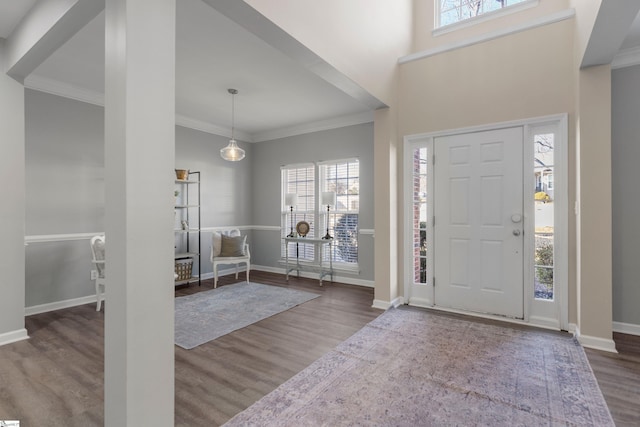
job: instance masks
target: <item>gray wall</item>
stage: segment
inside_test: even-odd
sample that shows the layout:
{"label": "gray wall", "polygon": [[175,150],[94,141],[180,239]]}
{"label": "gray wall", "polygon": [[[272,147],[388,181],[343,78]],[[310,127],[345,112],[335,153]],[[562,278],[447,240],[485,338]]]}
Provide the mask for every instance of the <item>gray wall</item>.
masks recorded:
{"label": "gray wall", "polygon": [[612,176],[613,264],[613,321],[640,326],[640,241],[640,225],[637,220],[640,216],[640,141],[640,66],[635,66],[612,71]]}
{"label": "gray wall", "polygon": [[[254,144],[251,160],[253,171],[252,177],[253,223],[259,226],[280,226],[281,216],[281,166],[291,164],[358,157],[360,164],[360,206],[359,229],[374,229],[373,158],[373,124],[369,123],[336,129],[311,133]],[[252,262],[269,267],[279,268],[281,235],[279,231],[257,230],[253,233]],[[360,234],[359,239],[359,256],[360,276],[340,272],[339,275],[371,281],[374,279],[374,269],[373,236]]]}
{"label": "gray wall", "polygon": [[[102,107],[27,89],[25,97],[26,123],[26,236],[69,235],[104,231],[104,111]],[[229,142],[226,138],[176,126],[176,168],[201,171],[202,185],[202,227],[215,227],[251,224],[251,164],[247,162],[230,163],[220,159],[219,150]],[[92,268],[88,239],[29,243],[26,249],[26,286],[25,305],[29,307],[95,295],[95,290],[88,274]],[[212,272],[209,256],[211,233],[202,234],[202,273]],[[250,144],[241,144],[247,151],[247,158],[252,157]]]}
{"label": "gray wall", "polygon": [[[24,107],[24,87],[3,72],[0,77],[0,127],[2,134],[0,141],[0,176],[3,182],[2,199],[0,203],[0,220],[3,226],[0,236],[0,267],[2,274],[0,281],[0,345],[27,337],[24,327],[24,300],[25,260],[22,252],[25,226],[24,209],[25,198]],[[0,68],[4,70],[5,55],[4,42],[0,38]]]}

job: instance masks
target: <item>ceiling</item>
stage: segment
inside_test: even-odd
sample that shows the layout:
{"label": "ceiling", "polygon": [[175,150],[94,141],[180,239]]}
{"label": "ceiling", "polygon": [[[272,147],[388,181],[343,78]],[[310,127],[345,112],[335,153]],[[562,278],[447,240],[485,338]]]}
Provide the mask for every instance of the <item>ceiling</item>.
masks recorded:
{"label": "ceiling", "polygon": [[[373,121],[372,107],[347,94],[199,0],[182,0],[177,3],[176,48],[176,114],[195,127],[228,130],[231,126],[231,96],[226,89],[233,88],[238,90],[235,100],[235,114],[236,138],[246,141],[261,141],[270,135],[287,134],[279,131],[286,130],[303,134],[305,125],[314,130],[331,126],[332,121],[339,124]],[[24,82],[27,87],[56,86],[55,94],[68,90],[75,93],[81,91],[87,99],[94,99],[100,104],[104,91],[104,12],[102,12],[38,67]],[[12,0],[0,0],[1,34],[9,34],[34,1]],[[3,19],[11,14],[13,20]]]}
{"label": "ceiling", "polygon": [[[351,96],[309,70],[296,61],[251,33],[200,0],[182,0],[177,3],[176,48],[176,114],[195,128],[225,130],[219,134],[226,134],[231,125],[231,95],[227,93],[228,88],[237,88],[235,116],[238,140],[259,141],[290,134],[303,133],[305,128],[316,130],[334,123],[346,124],[371,121],[371,106]],[[95,99],[99,104],[104,92],[104,13],[101,13],[38,67],[25,81],[26,86],[47,90],[42,86],[54,86],[59,89],[53,93],[68,91],[84,93],[84,99]],[[16,26],[37,0],[0,0],[0,37],[7,38]],[[640,47],[640,14],[620,47],[625,50]]]}

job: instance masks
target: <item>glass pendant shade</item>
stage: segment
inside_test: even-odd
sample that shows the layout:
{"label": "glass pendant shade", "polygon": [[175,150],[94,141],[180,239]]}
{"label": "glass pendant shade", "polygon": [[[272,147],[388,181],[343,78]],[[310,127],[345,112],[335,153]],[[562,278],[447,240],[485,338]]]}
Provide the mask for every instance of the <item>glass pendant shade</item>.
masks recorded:
{"label": "glass pendant shade", "polygon": [[245,150],[239,147],[235,139],[231,139],[228,145],[220,150],[220,154],[223,159],[229,161],[238,161],[242,160],[245,156]]}
{"label": "glass pendant shade", "polygon": [[220,150],[220,154],[223,159],[227,161],[238,161],[242,160],[245,156],[245,150],[239,147],[234,137],[235,123],[235,95],[239,92],[235,89],[228,89],[228,91],[232,96],[232,109],[231,120],[232,124],[231,131],[231,138],[228,145]]}

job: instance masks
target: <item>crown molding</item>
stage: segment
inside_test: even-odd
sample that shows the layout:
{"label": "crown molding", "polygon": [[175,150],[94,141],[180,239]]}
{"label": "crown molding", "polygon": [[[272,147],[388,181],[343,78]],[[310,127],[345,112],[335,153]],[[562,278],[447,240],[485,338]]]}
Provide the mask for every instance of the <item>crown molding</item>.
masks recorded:
{"label": "crown molding", "polygon": [[374,121],[374,115],[373,111],[365,111],[365,112],[324,120],[283,128],[253,134],[253,141],[258,142],[269,141],[277,139],[327,130],[335,129],[348,126],[366,123],[370,123]]}
{"label": "crown molding", "polygon": [[31,89],[55,95],[88,103],[95,105],[104,107],[104,94],[102,93],[83,88],[56,80],[34,74],[30,74],[25,80],[24,83],[25,87]]}
{"label": "crown molding", "polygon": [[[324,120],[252,134],[235,128],[235,136],[238,140],[251,143],[271,140],[303,134],[355,125],[365,123],[373,122],[373,111],[365,111],[365,112]],[[25,79],[25,87],[35,90],[95,105],[104,107],[104,94],[49,78],[33,74]],[[213,123],[200,120],[176,113],[175,121],[176,125],[228,138],[231,138],[231,129]]]}
{"label": "crown molding", "polygon": [[543,26],[573,18],[575,15],[575,9],[571,8],[507,28],[489,32],[481,35],[445,45],[404,56],[398,59],[398,63],[402,64],[427,58],[439,54],[458,49],[489,41]]}
{"label": "crown molding", "polygon": [[611,69],[618,69],[632,66],[640,64],[640,46],[636,46],[631,48],[625,49],[618,52],[614,58],[611,64]]}
{"label": "crown molding", "polygon": [[[207,122],[182,115],[176,113],[176,125],[196,130],[229,138],[231,137],[231,129]],[[255,142],[253,137],[250,133],[235,129],[234,131],[236,139],[245,142]]]}

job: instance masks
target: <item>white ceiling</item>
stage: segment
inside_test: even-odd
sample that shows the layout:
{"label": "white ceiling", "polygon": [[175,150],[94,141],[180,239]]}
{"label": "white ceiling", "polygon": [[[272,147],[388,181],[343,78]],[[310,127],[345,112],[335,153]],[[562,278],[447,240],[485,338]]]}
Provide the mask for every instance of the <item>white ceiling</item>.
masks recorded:
{"label": "white ceiling", "polygon": [[[198,122],[225,129],[231,128],[231,96],[226,89],[233,88],[238,90],[235,101],[235,124],[238,131],[237,138],[243,140],[261,140],[263,135],[272,135],[283,129],[300,129],[300,125],[318,123],[349,123],[344,117],[351,117],[355,122],[372,121],[371,107],[348,95],[218,12],[200,0],[182,0],[177,3],[176,48],[176,114],[187,118],[189,122]],[[40,87],[42,81],[59,88],[70,88],[96,95],[104,94],[104,11],[88,24],[38,67],[25,81],[26,86]],[[23,0],[0,0],[0,16],[12,8]]]}
{"label": "white ceiling", "polygon": [[[371,107],[348,95],[212,8],[199,0],[182,0],[177,3],[176,50],[176,113],[190,122],[210,125],[214,128],[228,129],[231,124],[231,97],[227,91],[228,87],[238,89],[236,97],[236,123],[239,139],[260,141],[283,130],[302,129],[309,123],[349,123],[348,118],[361,122],[370,117]],[[98,98],[104,93],[104,13],[101,13],[45,61],[27,78],[26,83],[37,80],[94,95]],[[7,38],[16,26],[37,0],[0,0],[0,37]],[[640,14],[620,48],[628,49],[640,46]]]}

